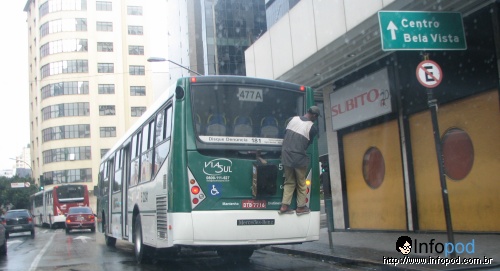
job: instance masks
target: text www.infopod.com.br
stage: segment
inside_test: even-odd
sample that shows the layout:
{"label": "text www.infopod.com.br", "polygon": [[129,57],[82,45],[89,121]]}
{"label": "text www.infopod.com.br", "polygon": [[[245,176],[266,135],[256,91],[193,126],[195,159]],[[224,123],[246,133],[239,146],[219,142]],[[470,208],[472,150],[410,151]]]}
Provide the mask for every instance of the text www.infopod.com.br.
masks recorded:
{"label": "text www.infopod.com.br", "polygon": [[445,258],[440,256],[418,257],[407,257],[409,256],[401,257],[387,257],[383,256],[383,263],[385,264],[397,266],[398,264],[402,265],[411,264],[421,264],[444,265],[448,266],[449,265],[489,265],[493,263],[493,258],[487,257],[482,258],[476,257],[463,257],[459,256],[456,258]]}

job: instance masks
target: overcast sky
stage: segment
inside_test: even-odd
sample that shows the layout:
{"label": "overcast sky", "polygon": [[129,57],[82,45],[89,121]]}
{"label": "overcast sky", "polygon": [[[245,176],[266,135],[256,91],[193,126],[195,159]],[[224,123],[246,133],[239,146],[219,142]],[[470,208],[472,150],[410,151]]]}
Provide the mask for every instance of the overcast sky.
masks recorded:
{"label": "overcast sky", "polygon": [[2,7],[0,10],[0,25],[2,25],[2,42],[0,42],[0,52],[1,56],[0,69],[0,122],[1,126],[0,139],[0,169],[11,169],[16,162],[8,158],[13,158],[21,154],[22,148],[30,143],[29,126],[29,100],[28,55],[26,13],[23,11],[26,0],[17,0],[13,1],[2,1]]}

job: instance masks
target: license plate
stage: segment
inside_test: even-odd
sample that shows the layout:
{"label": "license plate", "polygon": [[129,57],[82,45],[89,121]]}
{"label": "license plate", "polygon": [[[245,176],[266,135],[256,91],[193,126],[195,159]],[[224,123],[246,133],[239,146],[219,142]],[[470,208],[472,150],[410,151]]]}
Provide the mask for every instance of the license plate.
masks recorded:
{"label": "license plate", "polygon": [[13,229],[21,229],[24,227],[20,226],[14,226]]}
{"label": "license plate", "polygon": [[77,217],[77,221],[84,221],[85,219],[86,218],[79,216],[81,217]]}
{"label": "license plate", "polygon": [[247,220],[237,220],[237,226],[246,226],[263,225],[273,225],[275,224],[275,220],[273,219],[249,219]]}
{"label": "license plate", "polygon": [[264,209],[267,207],[267,203],[266,200],[242,200],[242,208],[245,209]]}

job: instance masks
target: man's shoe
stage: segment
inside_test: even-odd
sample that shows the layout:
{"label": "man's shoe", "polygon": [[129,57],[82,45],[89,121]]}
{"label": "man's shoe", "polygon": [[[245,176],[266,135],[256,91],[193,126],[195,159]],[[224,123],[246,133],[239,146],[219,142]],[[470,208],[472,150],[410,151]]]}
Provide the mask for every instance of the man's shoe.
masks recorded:
{"label": "man's shoe", "polygon": [[296,214],[299,215],[308,214],[310,213],[310,209],[306,206],[302,207],[298,207],[296,210]]}
{"label": "man's shoe", "polygon": [[281,214],[293,214],[294,210],[289,207],[289,205],[283,204],[282,205],[278,213]]}

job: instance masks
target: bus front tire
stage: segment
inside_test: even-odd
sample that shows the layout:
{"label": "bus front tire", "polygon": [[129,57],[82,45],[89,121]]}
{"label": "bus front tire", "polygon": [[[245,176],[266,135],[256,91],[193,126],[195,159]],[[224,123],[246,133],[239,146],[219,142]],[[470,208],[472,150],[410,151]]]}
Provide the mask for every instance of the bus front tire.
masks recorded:
{"label": "bus front tire", "polygon": [[138,214],[136,217],[135,221],[134,230],[134,252],[136,259],[137,263],[141,264],[144,263],[151,263],[152,261],[152,257],[151,257],[154,252],[152,248],[146,245],[144,245],[143,240],[142,231],[142,227],[140,215]]}

